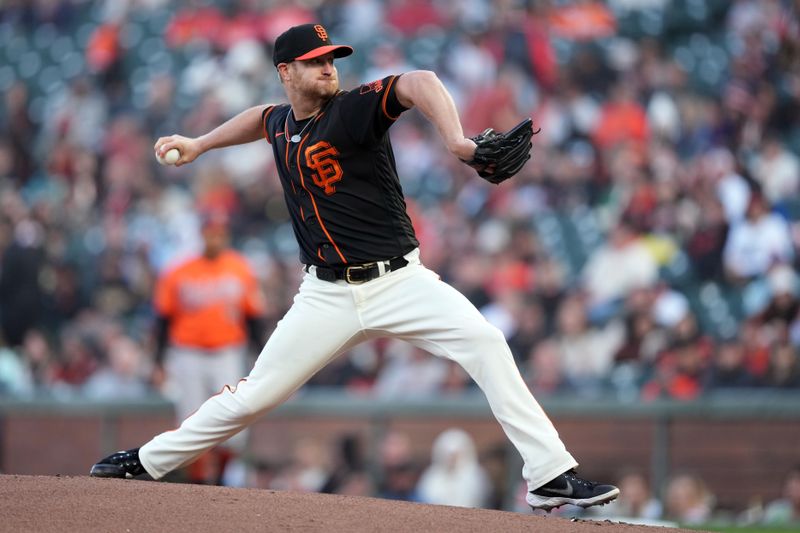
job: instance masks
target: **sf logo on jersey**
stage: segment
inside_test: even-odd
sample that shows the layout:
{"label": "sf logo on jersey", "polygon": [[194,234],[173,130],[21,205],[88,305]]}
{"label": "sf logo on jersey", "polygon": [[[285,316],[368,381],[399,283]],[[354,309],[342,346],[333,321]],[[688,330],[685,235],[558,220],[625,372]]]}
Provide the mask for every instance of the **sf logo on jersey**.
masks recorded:
{"label": "sf logo on jersey", "polygon": [[336,158],[339,154],[338,150],[327,142],[321,141],[306,148],[305,153],[306,162],[307,166],[313,170],[312,177],[315,184],[324,190],[325,194],[329,196],[334,194],[336,190],[333,184],[341,180],[343,173],[341,166]]}
{"label": "sf logo on jersey", "polygon": [[383,88],[383,80],[380,79],[361,85],[359,92],[360,95],[366,94],[372,91],[379,93]]}

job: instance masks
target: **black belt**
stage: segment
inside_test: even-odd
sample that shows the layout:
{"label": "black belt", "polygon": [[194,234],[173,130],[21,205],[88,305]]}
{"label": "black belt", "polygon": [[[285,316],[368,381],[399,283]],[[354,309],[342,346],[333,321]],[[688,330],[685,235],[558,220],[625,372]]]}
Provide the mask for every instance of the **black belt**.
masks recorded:
{"label": "black belt", "polygon": [[[400,256],[389,260],[342,267],[337,267],[315,266],[315,273],[318,278],[325,281],[332,282],[339,280],[343,280],[351,284],[361,284],[372,280],[381,276],[379,264],[383,264],[385,268],[384,274],[407,266],[409,263],[404,257]],[[308,264],[305,271],[309,271]]]}

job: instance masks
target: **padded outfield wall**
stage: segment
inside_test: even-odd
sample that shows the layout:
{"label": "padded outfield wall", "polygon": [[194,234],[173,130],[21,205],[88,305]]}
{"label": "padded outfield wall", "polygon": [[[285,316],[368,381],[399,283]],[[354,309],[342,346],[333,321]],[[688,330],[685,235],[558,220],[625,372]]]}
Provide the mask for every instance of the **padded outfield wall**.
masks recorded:
{"label": "padded outfield wall", "polygon": [[[760,394],[750,392],[692,402],[621,403],[611,400],[573,401],[550,399],[542,402],[572,454],[582,463],[581,472],[590,478],[614,479],[622,469],[640,468],[651,479],[655,492],[660,492],[670,474],[691,471],[706,480],[721,509],[742,509],[755,500],[767,501],[778,497],[787,468],[800,463],[800,395]],[[447,427],[458,426],[471,433],[481,453],[504,452],[508,495],[519,481],[520,462],[480,394],[414,402],[386,401],[337,393],[301,394],[253,425],[249,443],[251,456],[276,465],[288,459],[294,446],[303,439],[315,439],[333,449],[337,441],[346,434],[359,434],[371,464],[377,464],[378,443],[387,431],[398,430],[410,435],[415,457],[424,462],[429,458],[432,441]],[[174,428],[172,406],[160,398],[134,403],[93,403],[82,401],[0,401],[0,471],[6,474],[83,475],[96,459],[113,450],[140,445],[156,433]]]}

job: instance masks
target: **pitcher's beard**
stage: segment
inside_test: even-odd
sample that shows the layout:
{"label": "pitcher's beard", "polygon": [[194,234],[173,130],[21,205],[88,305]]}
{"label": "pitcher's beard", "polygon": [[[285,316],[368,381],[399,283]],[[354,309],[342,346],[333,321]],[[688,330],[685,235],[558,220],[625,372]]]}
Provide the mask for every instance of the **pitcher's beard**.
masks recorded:
{"label": "pitcher's beard", "polygon": [[335,80],[329,83],[325,83],[318,85],[314,87],[316,94],[315,96],[319,97],[320,99],[327,100],[334,96],[337,92],[339,87],[338,80]]}
{"label": "pitcher's beard", "polygon": [[321,82],[316,80],[306,84],[300,88],[303,95],[307,98],[323,100],[327,100],[334,96],[337,92],[339,87],[338,80],[332,80],[325,82]]}

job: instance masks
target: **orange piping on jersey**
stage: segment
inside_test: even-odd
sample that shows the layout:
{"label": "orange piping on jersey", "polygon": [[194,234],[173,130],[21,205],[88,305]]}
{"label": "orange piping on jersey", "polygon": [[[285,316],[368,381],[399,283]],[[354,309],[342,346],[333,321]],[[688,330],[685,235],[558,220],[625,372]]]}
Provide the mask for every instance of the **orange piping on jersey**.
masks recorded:
{"label": "orange piping on jersey", "polygon": [[319,247],[318,248],[317,253],[318,256],[323,262],[327,262],[321,253],[321,251]]}
{"label": "orange piping on jersey", "polygon": [[267,129],[267,123],[268,117],[274,109],[274,106],[270,106],[265,113],[262,121],[262,125],[263,135],[269,144],[273,144],[269,137]]}
{"label": "orange piping on jersey", "polygon": [[386,109],[386,101],[392,85],[396,78],[396,76],[392,77],[387,86],[383,97],[381,106],[383,111],[387,118],[393,121],[397,120],[399,117],[399,115],[394,117],[389,114]]}
{"label": "orange piping on jersey", "polygon": [[303,174],[301,168],[300,154],[302,151],[302,147],[311,132],[309,131],[303,138],[299,144],[296,156],[297,158],[297,169],[300,176],[300,182],[302,187],[308,194],[311,200],[313,208],[321,228],[341,259],[346,264],[348,263],[339,248],[330,235],[321,217],[316,203],[312,194],[305,185]]}
{"label": "orange piping on jersey", "polygon": [[301,218],[304,222],[305,221],[305,217],[304,212],[302,205],[300,207],[300,212]]}

